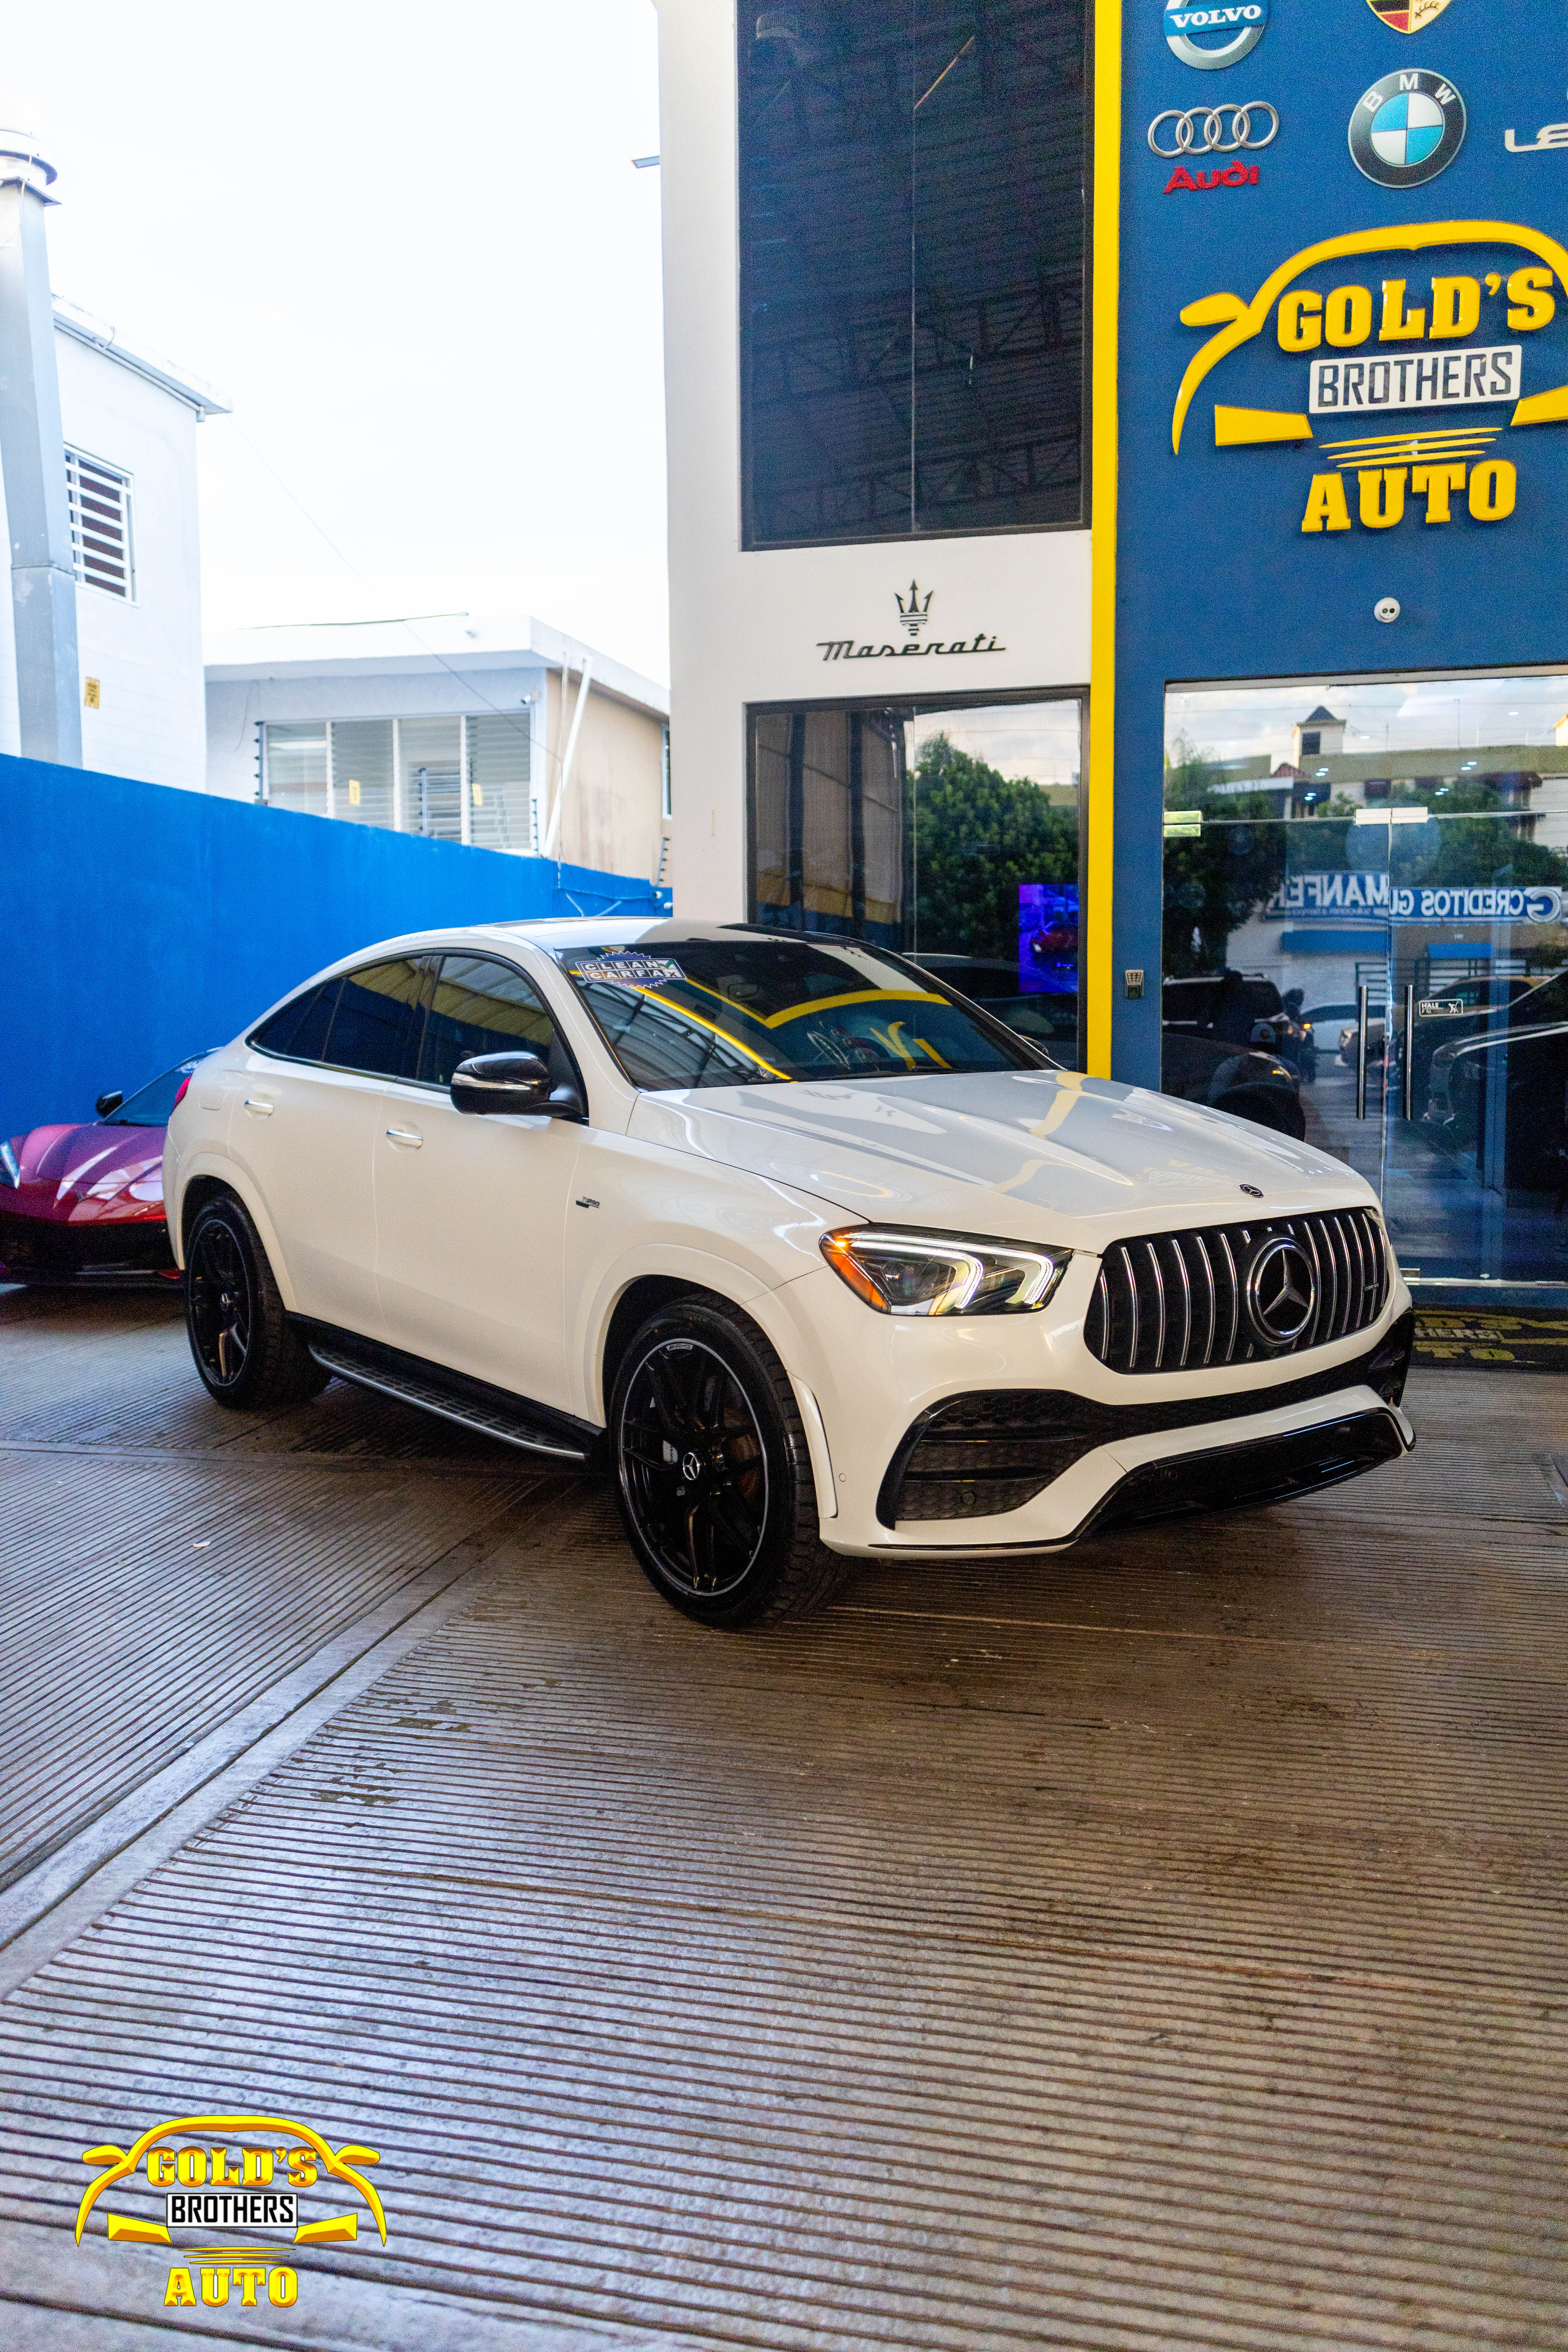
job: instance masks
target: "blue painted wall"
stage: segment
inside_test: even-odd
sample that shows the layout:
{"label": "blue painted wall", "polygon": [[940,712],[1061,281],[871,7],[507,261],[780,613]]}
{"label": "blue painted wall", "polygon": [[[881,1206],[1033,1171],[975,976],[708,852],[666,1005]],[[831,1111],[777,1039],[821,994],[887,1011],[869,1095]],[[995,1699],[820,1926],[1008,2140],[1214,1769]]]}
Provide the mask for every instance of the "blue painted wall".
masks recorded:
{"label": "blue painted wall", "polygon": [[[1542,124],[1563,131],[1568,68],[1559,18],[1501,0],[1456,0],[1413,36],[1390,28],[1363,0],[1267,0],[1268,27],[1248,56],[1217,69],[1194,69],[1167,46],[1160,0],[1135,0],[1123,17],[1115,967],[1161,968],[1163,709],[1168,682],[1501,668],[1568,660],[1568,420],[1514,424],[1514,401],[1341,421],[1313,415],[1311,442],[1216,446],[1215,405],[1307,413],[1311,355],[1281,348],[1278,296],[1294,288],[1322,299],[1346,285],[1368,289],[1374,315],[1364,344],[1314,356],[1375,360],[1518,343],[1526,397],[1568,385],[1568,256],[1527,249],[1520,230],[1568,243],[1568,146],[1536,143]],[[1312,477],[1338,471],[1336,440],[1467,426],[1491,431],[1485,451],[1517,468],[1517,506],[1505,520],[1476,520],[1459,489],[1448,522],[1431,521],[1406,474],[1404,519],[1388,529],[1363,524],[1356,469],[1342,474],[1350,528],[1303,532]],[[1422,186],[1375,185],[1352,161],[1348,125],[1363,94],[1384,75],[1414,69],[1446,79],[1463,97],[1467,131],[1455,158]],[[1279,135],[1245,157],[1258,182],[1171,187],[1174,165],[1149,152],[1147,130],[1159,113],[1255,101],[1278,110]],[[1215,295],[1253,299],[1292,260],[1258,332],[1224,358],[1200,385],[1173,450],[1173,416],[1184,373],[1220,322],[1182,323],[1182,309]],[[1482,289],[1474,330],[1456,336],[1382,340],[1384,281],[1405,278],[1406,307],[1433,320],[1433,277],[1474,278]],[[1124,1002],[1117,986],[1116,1074],[1158,1083],[1160,993]],[[1435,243],[1311,259],[1305,249],[1350,233],[1416,231],[1447,223]],[[1509,324],[1509,277],[1541,267],[1552,316],[1540,327]],[[1233,167],[1232,157],[1193,152],[1187,176]],[[1392,626],[1373,614],[1385,595],[1403,606]]]}
{"label": "blue painted wall", "polygon": [[85,771],[0,756],[0,938],[4,938],[5,984],[0,1017],[0,1137],[42,1123],[91,1118],[94,1097],[112,1086],[129,1091],[195,1051],[225,1042],[299,981],[354,949],[404,932],[462,922],[608,912],[668,912],[669,894],[640,879],[411,837]]}

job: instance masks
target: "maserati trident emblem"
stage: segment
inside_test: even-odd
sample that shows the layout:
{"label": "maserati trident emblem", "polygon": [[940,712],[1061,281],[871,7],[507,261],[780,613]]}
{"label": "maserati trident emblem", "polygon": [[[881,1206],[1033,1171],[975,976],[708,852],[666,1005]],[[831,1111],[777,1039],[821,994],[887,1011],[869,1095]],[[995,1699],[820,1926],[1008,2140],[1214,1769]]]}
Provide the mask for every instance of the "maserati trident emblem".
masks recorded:
{"label": "maserati trident emblem", "polygon": [[896,600],[900,617],[910,639],[916,638],[928,623],[933,590],[927,589],[922,602],[916,580],[910,579],[908,599],[896,592]]}
{"label": "maserati trident emblem", "polygon": [[1288,1347],[1301,1338],[1314,1317],[1317,1300],[1316,1278],[1312,1264],[1305,1250],[1287,1234],[1277,1234],[1268,1237],[1255,1253],[1246,1278],[1245,1296],[1248,1320],[1257,1337],[1268,1347]]}

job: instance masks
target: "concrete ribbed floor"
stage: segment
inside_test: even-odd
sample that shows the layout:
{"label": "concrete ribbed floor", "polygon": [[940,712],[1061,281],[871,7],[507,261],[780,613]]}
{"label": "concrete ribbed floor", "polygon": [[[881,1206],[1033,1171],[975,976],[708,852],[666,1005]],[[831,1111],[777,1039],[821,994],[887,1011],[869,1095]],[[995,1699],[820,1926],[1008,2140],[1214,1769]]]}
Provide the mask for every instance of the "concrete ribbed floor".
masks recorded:
{"label": "concrete ribbed floor", "polygon": [[[1442,1371],[1412,1399],[1425,1444],[1410,1463],[1291,1509],[1111,1541],[1037,1565],[865,1573],[823,1620],[760,1638],[707,1636],[665,1610],[633,1572],[601,1496],[552,1488],[520,1508],[476,1598],[40,1968],[0,2009],[0,2074],[12,2122],[0,2158],[0,2209],[23,2242],[68,2244],[84,2147],[180,2112],[267,2108],[380,2147],[390,2245],[320,2253],[300,2291],[433,2297],[430,2309],[752,2347],[1549,2347],[1568,2345],[1563,2159],[1568,1975],[1563,1914],[1568,1518],[1549,1472],[1563,1447],[1568,1381]],[[294,1419],[248,1434],[257,1476],[329,1476],[345,1500],[381,1475],[373,1464],[328,1469]],[[128,2252],[108,2344],[153,2338],[165,2261]],[[226,2341],[337,2341],[258,2332],[227,2313]]]}

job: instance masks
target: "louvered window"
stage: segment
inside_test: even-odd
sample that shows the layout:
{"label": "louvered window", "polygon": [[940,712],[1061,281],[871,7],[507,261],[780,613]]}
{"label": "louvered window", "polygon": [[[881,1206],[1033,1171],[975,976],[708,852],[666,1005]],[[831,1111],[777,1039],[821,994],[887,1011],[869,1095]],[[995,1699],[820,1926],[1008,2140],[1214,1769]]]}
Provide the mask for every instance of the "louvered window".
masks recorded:
{"label": "louvered window", "polygon": [[466,719],[464,733],[469,787],[471,842],[503,851],[524,852],[535,849],[531,778],[531,728],[527,709],[517,714],[478,715]]}
{"label": "louvered window", "polygon": [[65,452],[75,575],[78,581],[126,600],[134,594],[129,477],[99,460],[69,448]]}

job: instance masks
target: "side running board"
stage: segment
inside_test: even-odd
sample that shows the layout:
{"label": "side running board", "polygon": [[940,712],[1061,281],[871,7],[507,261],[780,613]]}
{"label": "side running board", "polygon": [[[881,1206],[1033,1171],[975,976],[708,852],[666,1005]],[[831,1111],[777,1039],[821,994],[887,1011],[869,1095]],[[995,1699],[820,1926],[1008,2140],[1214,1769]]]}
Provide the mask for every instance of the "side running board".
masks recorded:
{"label": "side running board", "polygon": [[528,1452],[547,1455],[562,1462],[582,1464],[589,1460],[588,1449],[531,1421],[521,1401],[515,1410],[502,1402],[456,1395],[437,1379],[403,1365],[366,1364],[330,1341],[311,1339],[309,1349],[315,1361],[335,1376],[430,1412],[451,1423]]}

